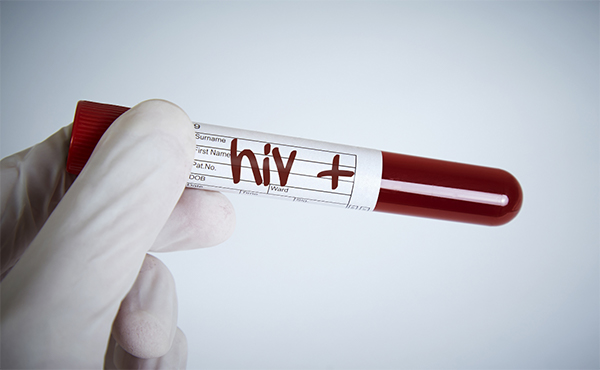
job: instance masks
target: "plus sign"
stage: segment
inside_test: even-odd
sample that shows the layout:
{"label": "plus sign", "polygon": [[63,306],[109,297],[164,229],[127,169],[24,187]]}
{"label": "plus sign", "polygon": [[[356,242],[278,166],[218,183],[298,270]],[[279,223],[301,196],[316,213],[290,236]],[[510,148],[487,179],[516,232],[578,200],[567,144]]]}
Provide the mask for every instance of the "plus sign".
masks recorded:
{"label": "plus sign", "polygon": [[331,176],[332,185],[332,189],[336,189],[338,186],[338,179],[340,176],[345,177],[351,177],[354,175],[354,171],[339,170],[339,161],[340,155],[335,155],[332,162],[332,169],[330,170],[322,171],[317,174],[317,177]]}

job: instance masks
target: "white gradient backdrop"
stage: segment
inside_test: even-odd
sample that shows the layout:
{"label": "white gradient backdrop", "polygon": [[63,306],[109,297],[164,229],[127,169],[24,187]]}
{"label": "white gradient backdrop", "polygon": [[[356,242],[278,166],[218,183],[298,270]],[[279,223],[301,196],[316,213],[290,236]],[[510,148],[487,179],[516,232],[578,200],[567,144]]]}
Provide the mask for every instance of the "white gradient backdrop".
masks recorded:
{"label": "white gradient backdrop", "polygon": [[385,214],[352,212],[347,210],[230,195],[239,223],[232,239],[215,248],[159,256],[176,277],[180,304],[180,324],[190,345],[189,369],[510,369],[599,368],[599,355],[599,161],[599,5],[598,1],[331,2],[110,2],[1,2],[1,157],[37,143],[71,121],[76,103],[80,98],[129,106],[149,98],[165,98],[180,105],[197,121],[508,169],[521,181],[525,197],[522,213],[511,223],[495,228]]}

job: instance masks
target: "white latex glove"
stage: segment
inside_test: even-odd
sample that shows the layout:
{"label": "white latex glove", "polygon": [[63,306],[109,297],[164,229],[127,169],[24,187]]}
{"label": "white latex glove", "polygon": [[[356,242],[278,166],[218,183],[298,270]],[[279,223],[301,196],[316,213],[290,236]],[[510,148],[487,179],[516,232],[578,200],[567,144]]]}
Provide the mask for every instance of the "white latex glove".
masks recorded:
{"label": "white latex glove", "polygon": [[215,245],[231,236],[235,221],[233,207],[221,193],[184,189],[193,161],[195,146],[192,123],[184,112],[169,101],[152,100],[140,104],[125,113],[107,130],[85,168],[77,178],[64,172],[71,128],[66,127],[40,144],[1,160],[1,181],[2,236],[1,244],[1,368],[59,368],[98,369],[104,366],[121,368],[185,368],[187,351],[185,338],[177,326],[177,303],[173,279],[166,267],[156,258],[145,254],[149,251],[179,250]]}

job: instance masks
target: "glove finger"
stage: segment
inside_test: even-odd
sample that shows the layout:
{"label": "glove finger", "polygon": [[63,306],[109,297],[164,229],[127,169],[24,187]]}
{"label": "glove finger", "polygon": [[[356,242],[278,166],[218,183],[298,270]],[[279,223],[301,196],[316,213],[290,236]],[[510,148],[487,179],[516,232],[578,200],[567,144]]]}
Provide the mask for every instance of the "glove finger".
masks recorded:
{"label": "glove finger", "polygon": [[194,155],[193,127],[187,115],[174,104],[156,100],[142,103],[123,114],[105,133],[85,167],[18,262],[2,282],[2,367],[58,367],[97,368],[102,366],[106,341],[121,302],[133,284],[145,256],[171,213],[183,191]]}
{"label": "glove finger", "polygon": [[117,344],[115,340],[111,334],[110,336],[107,347],[104,360],[104,365],[103,369],[108,370],[116,370],[117,368],[115,364],[114,363],[114,355]]}
{"label": "glove finger", "polygon": [[187,365],[187,341],[185,335],[179,328],[177,328],[175,338],[172,346],[168,352],[162,357],[147,359],[137,358],[126,351],[118,344],[115,346],[114,351],[113,363],[117,369],[145,369],[149,370],[168,369],[185,369]]}
{"label": "glove finger", "polygon": [[168,268],[157,258],[151,255],[147,255],[133,286],[121,304],[113,325],[112,335],[120,346],[126,351],[139,358],[156,358],[165,355],[170,349],[174,339],[177,326],[177,299],[174,280]]}
{"label": "glove finger", "polygon": [[0,160],[1,228],[1,253],[0,262],[2,279],[20,258],[22,254],[35,237],[45,222],[76,177],[65,171],[65,166],[72,126],[70,125],[63,128],[44,141],[30,148]]}
{"label": "glove finger", "polygon": [[186,189],[159,235],[151,249],[152,252],[158,252],[179,251],[214,246],[228,239],[233,233],[235,226],[235,212],[231,203],[224,195],[219,192],[195,189]]}

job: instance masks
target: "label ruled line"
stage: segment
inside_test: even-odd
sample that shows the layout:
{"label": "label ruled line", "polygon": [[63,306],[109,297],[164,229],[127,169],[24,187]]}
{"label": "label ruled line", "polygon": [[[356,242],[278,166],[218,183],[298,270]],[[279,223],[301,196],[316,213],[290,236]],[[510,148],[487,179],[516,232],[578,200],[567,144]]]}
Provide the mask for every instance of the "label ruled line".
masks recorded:
{"label": "label ruled line", "polygon": [[[321,181],[329,181],[328,179],[316,177],[317,176],[294,172],[290,172],[290,175],[300,176],[310,178]],[[225,166],[230,167],[230,163],[215,162],[196,159],[193,161],[203,163],[222,165]],[[355,182],[351,179],[339,178],[338,182],[352,183]],[[244,165],[239,166],[243,169],[252,169],[252,166]],[[274,169],[270,169],[269,171],[271,174],[279,172]],[[347,167],[351,168],[355,171],[355,167]]]}
{"label": "label ruled line", "polygon": [[[352,196],[354,192],[355,181],[352,181],[352,186],[350,191],[350,195],[348,201],[346,205],[347,207],[350,206],[350,201],[352,200]],[[354,157],[354,167],[355,177],[356,175],[356,169],[357,165],[356,161],[357,159],[355,154]]]}
{"label": "label ruled line", "polygon": [[197,133],[215,137],[219,137],[232,139],[236,139],[264,144],[265,143],[287,147],[294,148],[305,149],[336,154],[342,154],[351,156],[355,156],[355,154],[347,152],[334,151],[323,149],[319,149],[312,147],[307,147],[282,143],[279,143],[261,140],[242,138],[225,135],[220,134],[216,134],[199,131],[194,131]]}
{"label": "label ruled line", "polygon": [[[356,153],[269,141],[244,138],[206,132],[196,130],[196,155],[191,175],[201,176],[203,180],[190,178],[193,187],[219,189],[238,192],[242,194],[275,196],[302,202],[315,202],[349,207],[352,201],[355,188],[357,161]],[[296,171],[291,172],[292,166],[285,171],[286,176],[299,184],[282,186],[275,183],[267,185],[255,183],[261,180],[256,173],[256,162],[284,159],[287,163],[292,156],[295,163],[299,163],[301,167],[295,166]],[[252,155],[252,160],[243,161],[244,157],[237,153],[233,154],[228,144],[237,139],[243,150],[249,150]],[[265,146],[264,152],[268,152],[267,145],[277,146],[289,154],[275,158],[271,152],[263,156],[262,149],[257,149],[256,144]],[[279,182],[279,169],[269,168],[268,171],[275,182]],[[243,171],[246,178],[251,170],[255,179],[241,179],[239,171]],[[232,182],[230,186],[226,183],[221,185],[211,184],[211,179],[218,182],[227,181]],[[351,172],[351,175],[343,174],[337,171]],[[329,162],[325,158],[332,154],[332,158]],[[236,171],[232,166],[236,157]],[[332,188],[324,191],[323,187]],[[301,195],[292,195],[299,192]]]}
{"label": "label ruled line", "polygon": [[[317,161],[306,159],[302,159],[297,157],[296,156],[295,161],[299,161],[301,162],[318,164],[323,165],[328,165],[331,163],[325,162]],[[201,148],[212,149],[222,151],[228,151],[229,153],[230,149],[229,148],[215,147],[197,144],[195,148]],[[355,169],[355,166],[345,165],[340,164],[339,167],[342,167]],[[355,162],[356,156],[353,154],[343,154],[346,156],[353,156]],[[289,156],[283,156],[280,158],[285,159],[289,159]],[[196,154],[210,156],[210,154],[205,154],[196,152],[198,153]],[[316,151],[322,152],[320,151],[322,150],[313,149],[311,150]]]}
{"label": "label ruled line", "polygon": [[[272,186],[276,186],[278,187],[294,189],[310,191],[337,195],[351,197],[351,193],[336,192],[332,191],[319,190],[312,188],[307,188],[295,186],[287,186],[289,185],[284,186],[271,184],[266,186],[261,184],[257,186],[263,186],[268,189]],[[216,178],[228,180],[233,180],[229,177],[219,176],[214,175],[210,175],[203,173],[192,172],[191,174],[200,176]],[[255,181],[241,179],[240,182],[255,184],[256,185]],[[232,189],[238,190],[240,189],[233,188]],[[256,192],[260,192],[258,189]],[[267,192],[263,194],[269,194]],[[209,185],[212,186],[214,185]],[[252,190],[247,190],[250,191]],[[281,194],[276,194],[279,195]]]}
{"label": "label ruled line", "polygon": [[[307,200],[312,202],[316,202],[333,204],[342,205],[347,205],[343,202],[337,202],[310,198],[300,197],[295,196],[270,193],[269,196],[276,196],[284,198],[290,198],[303,200]],[[261,193],[257,191],[245,190],[232,187],[221,186],[215,185],[210,185],[206,187],[212,188],[216,188],[241,193],[247,193],[259,195],[262,194],[267,194],[265,193]],[[206,186],[200,184],[192,182],[188,182],[188,186],[189,185],[194,188],[198,188],[202,189]]]}

